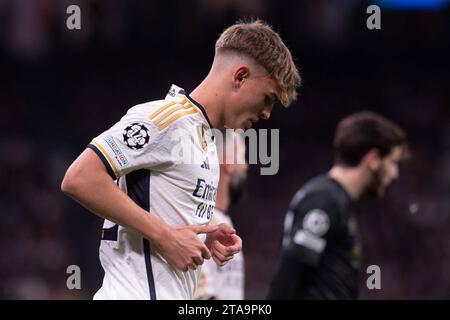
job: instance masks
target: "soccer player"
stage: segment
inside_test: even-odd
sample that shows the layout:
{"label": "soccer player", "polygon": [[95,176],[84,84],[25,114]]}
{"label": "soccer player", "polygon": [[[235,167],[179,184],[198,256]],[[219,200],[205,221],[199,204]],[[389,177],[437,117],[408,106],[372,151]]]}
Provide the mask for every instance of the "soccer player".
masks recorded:
{"label": "soccer player", "polygon": [[281,257],[268,294],[268,299],[356,299],[358,294],[359,245],[356,240],[357,233],[355,221],[351,214],[351,206],[352,202],[366,195],[378,197],[382,197],[386,189],[399,175],[399,163],[404,156],[406,139],[404,131],[392,122],[374,113],[362,112],[345,117],[339,124],[336,131],[334,141],[335,163],[329,172],[314,178],[307,183],[296,193],[291,202],[284,223],[284,236]]}
{"label": "soccer player", "polygon": [[[220,165],[220,178],[217,193],[217,197],[215,209],[211,224],[216,225],[223,223],[233,226],[231,218],[227,213],[229,206],[238,202],[242,196],[243,186],[247,176],[248,165],[245,159],[245,144],[241,135],[227,130],[227,133],[222,135],[224,139],[216,139],[216,145],[218,150]],[[219,266],[210,260],[206,261],[202,266],[196,298],[204,300],[210,299],[219,300],[240,300],[244,299],[244,282],[245,278],[244,257],[241,251],[235,255],[225,266]]]}
{"label": "soccer player", "polygon": [[219,165],[211,128],[248,128],[260,118],[267,120],[277,99],[285,106],[295,99],[300,77],[290,52],[276,32],[268,25],[260,21],[238,23],[226,29],[216,42],[215,55],[209,74],[191,93],[173,85],[165,99],[144,103],[133,107],[113,126],[95,138],[68,169],[61,185],[61,190],[92,212],[105,219],[100,247],[100,260],[105,273],[103,284],[93,299],[193,299],[197,286],[200,267],[204,260],[211,258],[221,267],[242,248],[241,240],[230,225],[208,226],[214,211],[219,175]]}

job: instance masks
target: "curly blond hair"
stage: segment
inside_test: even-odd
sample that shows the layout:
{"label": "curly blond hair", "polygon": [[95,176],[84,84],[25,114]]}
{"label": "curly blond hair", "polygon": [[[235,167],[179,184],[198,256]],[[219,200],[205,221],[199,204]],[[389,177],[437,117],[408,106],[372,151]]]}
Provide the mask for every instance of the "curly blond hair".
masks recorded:
{"label": "curly blond hair", "polygon": [[216,42],[216,52],[233,51],[249,56],[266,70],[271,77],[276,81],[281,90],[279,98],[282,105],[286,107],[297,98],[297,89],[301,84],[301,78],[298,70],[294,62],[290,51],[283,42],[278,33],[273,30],[271,26],[260,20],[255,20],[248,22],[240,21],[224,30]]}

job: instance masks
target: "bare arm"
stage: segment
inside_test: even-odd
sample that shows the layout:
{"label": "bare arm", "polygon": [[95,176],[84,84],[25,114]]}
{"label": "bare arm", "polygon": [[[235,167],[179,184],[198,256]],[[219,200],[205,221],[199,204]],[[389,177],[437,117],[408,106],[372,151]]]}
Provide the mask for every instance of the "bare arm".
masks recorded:
{"label": "bare arm", "polygon": [[185,272],[194,260],[210,259],[211,255],[207,247],[197,238],[195,234],[213,232],[218,228],[213,226],[190,226],[175,229],[168,225],[160,218],[147,212],[141,208],[121,190],[117,186],[109,175],[103,163],[92,150],[86,149],[72,164],[67,171],[61,185],[61,190],[66,194],[97,215],[125,227],[132,228],[154,243],[156,248],[171,265]]}

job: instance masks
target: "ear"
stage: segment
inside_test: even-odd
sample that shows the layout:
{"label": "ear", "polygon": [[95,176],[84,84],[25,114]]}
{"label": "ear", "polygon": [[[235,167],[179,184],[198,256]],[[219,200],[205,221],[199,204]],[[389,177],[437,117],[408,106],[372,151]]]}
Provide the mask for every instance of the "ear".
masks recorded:
{"label": "ear", "polygon": [[374,170],[372,171],[378,170],[381,164],[381,159],[380,154],[378,149],[374,148],[372,149],[370,149],[363,158],[363,161],[369,169]]}
{"label": "ear", "polygon": [[235,88],[240,88],[243,84],[246,78],[248,78],[250,71],[249,67],[242,65],[235,69],[233,76],[233,83]]}

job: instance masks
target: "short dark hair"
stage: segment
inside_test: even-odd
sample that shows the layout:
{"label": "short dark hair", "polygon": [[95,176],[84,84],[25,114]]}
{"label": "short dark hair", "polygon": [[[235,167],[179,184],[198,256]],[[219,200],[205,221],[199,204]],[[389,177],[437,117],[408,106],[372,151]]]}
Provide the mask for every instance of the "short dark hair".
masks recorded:
{"label": "short dark hair", "polygon": [[398,125],[387,119],[375,113],[366,111],[353,114],[346,117],[340,121],[337,127],[334,139],[335,164],[340,164],[350,166],[357,166],[361,161],[364,155],[371,149],[378,149],[381,157],[388,155],[394,147],[406,145],[406,134]]}

